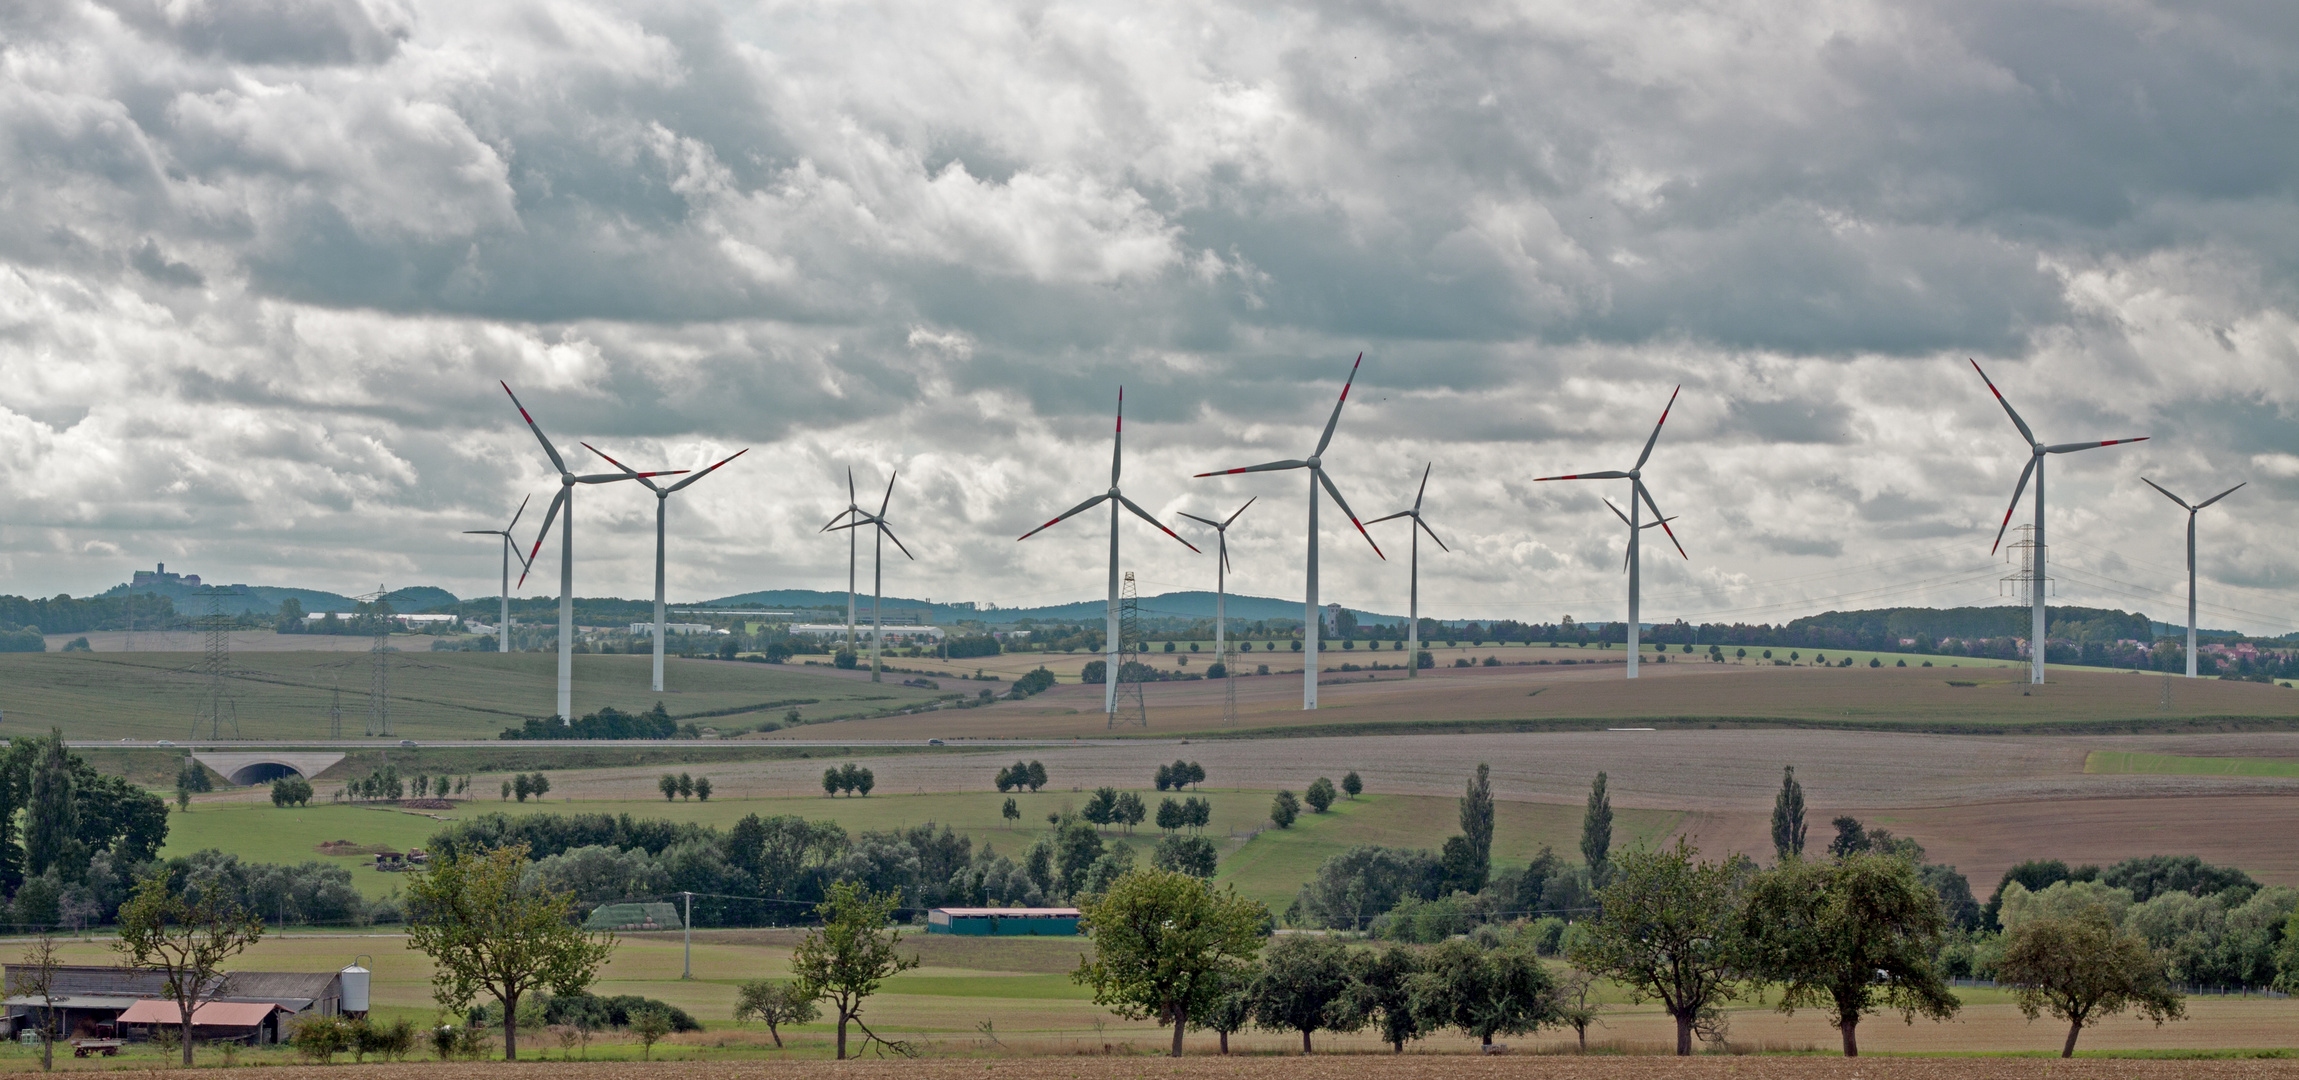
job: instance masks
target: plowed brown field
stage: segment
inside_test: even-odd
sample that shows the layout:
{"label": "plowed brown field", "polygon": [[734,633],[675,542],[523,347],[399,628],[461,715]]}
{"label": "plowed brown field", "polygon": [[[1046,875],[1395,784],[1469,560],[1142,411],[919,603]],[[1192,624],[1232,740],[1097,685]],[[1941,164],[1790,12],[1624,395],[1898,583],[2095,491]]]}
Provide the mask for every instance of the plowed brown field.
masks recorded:
{"label": "plowed brown field", "polygon": [[[1696,1080],[1769,1077],[1822,1080],[1882,1077],[1898,1080],[1976,1080],[1980,1078],[2112,1080],[2238,1080],[2299,1076],[2299,1061],[2283,1060],[1951,1059],[1864,1059],[1707,1056],[1693,1058],[1439,1055],[1412,1053],[1400,1056],[1373,1054],[1348,1056],[1343,1063],[1320,1057],[1254,1056],[1162,1058],[1121,1056],[825,1062],[777,1062],[537,1063],[515,1071],[545,1070],[555,1080],[785,1080],[864,1075],[891,1080],[978,1080],[986,1076],[1022,1080],[1089,1080],[1170,1077],[1179,1080],[1323,1080],[1342,1067],[1353,1080],[1420,1080],[1431,1077],[1489,1080],[1535,1077],[1544,1080],[1621,1080],[1644,1077]],[[282,1080],[495,1080],[507,1074],[504,1064],[413,1064],[266,1068],[264,1075]],[[153,1071],[142,1076],[191,1080],[213,1072]]]}

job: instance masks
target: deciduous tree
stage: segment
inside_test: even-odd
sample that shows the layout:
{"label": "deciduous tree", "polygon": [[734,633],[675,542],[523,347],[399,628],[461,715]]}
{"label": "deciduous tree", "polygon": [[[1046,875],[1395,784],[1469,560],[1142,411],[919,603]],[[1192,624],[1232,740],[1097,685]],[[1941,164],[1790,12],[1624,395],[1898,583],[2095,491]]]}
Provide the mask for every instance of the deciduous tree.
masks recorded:
{"label": "deciduous tree", "polygon": [[1803,853],[1806,836],[1805,803],[1801,784],[1795,779],[1793,766],[1785,766],[1782,787],[1776,798],[1771,821],[1772,838],[1778,860],[1783,861]]}
{"label": "deciduous tree", "polygon": [[1529,1032],[1559,1020],[1553,977],[1530,947],[1516,946],[1485,949],[1464,938],[1444,941],[1426,955],[1412,983],[1413,1008],[1425,1028],[1453,1027],[1489,1046],[1495,1035]]}
{"label": "deciduous tree", "polygon": [[259,942],[265,931],[260,917],[242,907],[225,888],[179,887],[163,869],[142,878],[130,898],[120,907],[118,936],[113,946],[132,966],[157,969],[163,974],[163,993],[179,1007],[182,1066],[193,1067],[193,1019],[201,1003],[212,998],[222,980],[224,962]]}
{"label": "deciduous tree", "polygon": [[562,996],[584,991],[613,952],[613,934],[587,935],[576,920],[576,898],[572,892],[555,892],[525,883],[528,847],[522,844],[482,851],[457,852],[439,858],[409,885],[408,920],[410,943],[433,959],[433,995],[444,1007],[466,1009],[484,992],[502,1005],[505,1060],[516,1060],[518,1003],[531,992],[544,988]]}
{"label": "deciduous tree", "polygon": [[734,1021],[757,1020],[767,1025],[778,1049],[784,1047],[778,1030],[781,1025],[810,1023],[819,1018],[820,1012],[816,998],[808,997],[801,983],[792,981],[750,980],[738,985],[738,999],[733,1014]]}
{"label": "deciduous tree", "polygon": [[1309,785],[1305,792],[1305,799],[1313,813],[1324,814],[1336,799],[1336,789],[1329,778],[1319,777]]}
{"label": "deciduous tree", "polygon": [[1233,889],[1216,890],[1199,878],[1174,871],[1134,870],[1122,876],[1103,893],[1085,898],[1081,905],[1081,924],[1093,939],[1096,952],[1071,975],[1074,981],[1094,989],[1094,1001],[1130,1019],[1154,1018],[1172,1028],[1172,1056],[1181,1057],[1183,1036],[1192,1019],[1208,1012],[1224,989],[1226,979],[1242,971],[1261,948],[1261,929],[1269,913],[1262,904],[1236,896]]}
{"label": "deciduous tree", "polygon": [[2070,1025],[2061,1056],[2071,1058],[2082,1029],[2128,1009],[2134,1010],[2158,1024],[2185,1017],[2183,998],[2170,985],[2161,965],[2140,938],[2117,927],[2104,907],[2093,905],[2068,914],[2048,914],[2024,918],[2007,933],[1996,979],[2015,988],[2017,1005],[2030,1020],[2046,1012]]}
{"label": "deciduous tree", "polygon": [[836,1055],[842,1061],[847,1055],[848,1025],[860,1028],[868,1042],[911,1057],[909,1045],[881,1038],[861,1021],[862,1007],[885,980],[919,965],[918,956],[902,957],[897,951],[902,932],[887,925],[900,897],[893,893],[873,894],[858,883],[843,880],[831,886],[825,899],[814,908],[823,925],[809,932],[793,954],[790,969],[808,1000],[828,1000],[837,1016]]}
{"label": "deciduous tree", "polygon": [[1612,824],[1612,810],[1610,805],[1607,774],[1598,772],[1586,803],[1580,848],[1592,882],[1601,886],[1608,879]]}
{"label": "deciduous tree", "polygon": [[1358,958],[1342,1006],[1350,1012],[1351,1029],[1370,1025],[1394,1051],[1401,1054],[1405,1043],[1423,1037],[1422,1016],[1414,1009],[1413,980],[1423,968],[1419,954],[1393,943],[1383,951]]}
{"label": "deciduous tree", "polygon": [[1321,1029],[1345,1031],[1361,1026],[1362,1019],[1344,1004],[1355,968],[1348,948],[1335,938],[1294,934],[1271,946],[1248,992],[1256,1025],[1271,1031],[1299,1031],[1304,1055],[1312,1052],[1311,1033]]}
{"label": "deciduous tree", "polygon": [[1910,1023],[1918,1014],[1938,1020],[1952,1017],[1961,1005],[1936,972],[1932,960],[1947,923],[1936,895],[1918,876],[1914,864],[1900,857],[1871,853],[1811,864],[1792,855],[1777,868],[1758,874],[1749,885],[1741,914],[1741,934],[1750,944],[1756,974],[1783,987],[1779,1008],[1788,1014],[1801,1007],[1828,1008],[1840,1033],[1845,1057],[1858,1057],[1857,1026],[1864,1015],[1886,1009],[1898,1011]]}
{"label": "deciduous tree", "polygon": [[1634,1001],[1658,1000],[1677,1025],[1677,1054],[1690,1055],[1695,1028],[1711,1023],[1719,1006],[1739,997],[1747,970],[1745,947],[1736,920],[1735,872],[1730,864],[1699,861],[1685,839],[1659,851],[1631,851],[1613,862],[1611,878],[1598,893],[1598,918],[1584,922],[1567,949],[1572,962],[1624,985]]}

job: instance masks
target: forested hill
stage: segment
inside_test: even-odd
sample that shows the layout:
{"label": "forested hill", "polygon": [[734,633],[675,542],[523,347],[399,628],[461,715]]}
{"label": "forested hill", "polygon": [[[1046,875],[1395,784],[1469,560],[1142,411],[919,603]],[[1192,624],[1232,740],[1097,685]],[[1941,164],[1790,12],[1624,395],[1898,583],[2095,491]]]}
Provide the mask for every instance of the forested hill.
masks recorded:
{"label": "forested hill", "polygon": [[[1896,608],[1824,613],[1791,621],[1782,630],[1789,639],[1821,638],[1829,631],[1841,631],[1859,639],[1895,642],[1908,638],[1934,642],[1946,638],[1968,640],[2029,637],[2032,629],[2032,608],[2011,606],[1944,608]],[[2144,614],[2082,607],[2047,607],[2048,627],[2052,638],[2079,641],[2152,641],[2155,636],[2150,618]]]}

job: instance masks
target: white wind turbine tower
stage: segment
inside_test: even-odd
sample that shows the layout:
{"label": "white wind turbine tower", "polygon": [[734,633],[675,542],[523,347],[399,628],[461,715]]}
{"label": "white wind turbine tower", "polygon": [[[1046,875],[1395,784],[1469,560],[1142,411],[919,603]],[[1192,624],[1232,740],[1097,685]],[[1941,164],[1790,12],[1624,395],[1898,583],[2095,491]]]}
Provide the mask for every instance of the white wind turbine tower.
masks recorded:
{"label": "white wind turbine tower", "polygon": [[[850,531],[849,576],[849,597],[846,642],[846,650],[849,655],[855,652],[856,602],[856,570],[858,554],[856,534]],[[827,532],[837,528],[849,528],[868,516],[858,503],[852,469],[848,469],[850,501],[847,508],[836,515],[820,531]]]}
{"label": "white wind turbine tower", "polygon": [[694,483],[747,452],[745,448],[667,487],[661,486],[596,448],[584,443],[585,447],[639,481],[656,494],[658,501],[656,540],[652,684],[653,691],[659,693],[664,691],[665,620],[665,520],[668,496]]}
{"label": "white wind turbine tower", "polygon": [[1313,454],[1307,459],[1293,459],[1196,475],[1200,477],[1258,472],[1303,469],[1309,473],[1304,650],[1305,656],[1303,710],[1314,710],[1317,706],[1319,632],[1323,622],[1318,606],[1318,530],[1319,488],[1321,484],[1381,558],[1386,559],[1322,468],[1322,455],[1329,445],[1362,357],[1360,352]]}
{"label": "white wind turbine tower", "polygon": [[875,514],[859,511],[845,523],[835,525],[834,528],[852,530],[867,524],[875,528],[877,537],[874,547],[874,586],[872,611],[873,643],[871,673],[871,682],[881,682],[882,639],[883,635],[880,606],[883,580],[882,569],[883,543],[885,539],[893,539],[906,556],[915,561],[914,557],[894,534],[884,515],[890,503],[891,495],[899,471],[890,476],[888,486],[879,511]]}
{"label": "white wind turbine tower", "polygon": [[1413,526],[1410,567],[1409,636],[1407,670],[1409,678],[1417,676],[1419,666],[1418,629],[1418,536],[1425,531],[1447,554],[1450,550],[1426,523],[1420,513],[1428,479],[1433,466],[1431,462],[1425,468],[1424,477],[1417,492],[1415,502],[1410,509],[1375,519],[1370,524],[1401,518],[1410,518]]}
{"label": "white wind turbine tower", "polygon": [[2225,497],[2248,483],[2241,483],[2197,504],[2191,505],[2143,476],[2143,481],[2188,511],[2187,538],[2187,564],[2189,581],[2188,614],[2186,646],[2186,677],[2192,679],[2198,677],[2197,644],[2196,513]]}
{"label": "white wind turbine tower", "polygon": [[564,509],[568,521],[561,529],[562,547],[561,551],[556,715],[564,725],[571,725],[573,718],[571,677],[574,630],[572,599],[573,591],[573,493],[577,485],[608,483],[643,477],[682,474],[685,470],[630,474],[626,472],[582,475],[572,473],[554,447],[508,387],[501,383],[559,474],[561,488],[550,505],[534,546],[526,560],[529,570],[553,524]]}
{"label": "white wind turbine tower", "polygon": [[1178,512],[1183,516],[1213,528],[1217,531],[1217,586],[1215,663],[1222,665],[1226,676],[1229,671],[1225,645],[1226,638],[1225,630],[1226,572],[1230,565],[1226,550],[1226,529],[1256,500],[1258,496],[1251,498],[1228,518],[1218,521],[1184,512]]}
{"label": "white wind turbine tower", "polygon": [[509,605],[510,578],[507,569],[514,558],[522,564],[522,581],[530,565],[526,557],[518,555],[512,533],[530,498],[523,499],[511,522],[502,530],[466,530],[465,535],[487,535],[499,537],[503,549],[501,587],[501,610],[498,628],[500,654],[509,652],[511,619]]}
{"label": "white wind turbine tower", "polygon": [[1660,419],[1631,471],[1608,471],[1537,478],[1538,481],[1559,480],[1631,479],[1631,512],[1623,519],[1630,527],[1627,563],[1628,581],[1627,659],[1626,678],[1637,679],[1641,645],[1640,622],[1641,535],[1646,526],[1640,523],[1642,508],[1650,507],[1660,525],[1684,558],[1688,557],[1666,523],[1672,519],[1662,514],[1641,479],[1643,467],[1648,460],[1680,390],[1680,386],[1673,391]]}
{"label": "white wind turbine tower", "polygon": [[1973,359],[1972,364],[2031,448],[2031,456],[2014,492],[1991,553],[2000,547],[2002,537],[2032,474],[2037,494],[2034,506],[2033,553],[2031,567],[2032,621],[2030,642],[2031,662],[2031,685],[2042,685],[2045,681],[2046,649],[2045,502],[2044,463],[2046,455],[2144,441],[2149,437],[2045,445],[2037,440],[2032,431]]}
{"label": "white wind turbine tower", "polygon": [[1019,542],[1105,501],[1110,503],[1109,559],[1105,643],[1105,716],[1116,712],[1116,690],[1120,673],[1119,510],[1121,505],[1194,552],[1198,550],[1122,494],[1119,482],[1122,469],[1122,422],[1123,390],[1119,390],[1117,419],[1113,439],[1111,483],[1108,490],[1085,501],[1018,538]]}

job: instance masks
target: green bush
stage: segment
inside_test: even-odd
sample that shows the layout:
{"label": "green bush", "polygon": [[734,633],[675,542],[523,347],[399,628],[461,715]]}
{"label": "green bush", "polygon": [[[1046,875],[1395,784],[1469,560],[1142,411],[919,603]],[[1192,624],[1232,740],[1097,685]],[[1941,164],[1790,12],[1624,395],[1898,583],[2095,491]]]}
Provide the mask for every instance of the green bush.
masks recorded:
{"label": "green bush", "polygon": [[309,1016],[294,1024],[288,1041],[299,1053],[320,1064],[330,1063],[333,1056],[353,1046],[353,1025],[338,1016]]}

